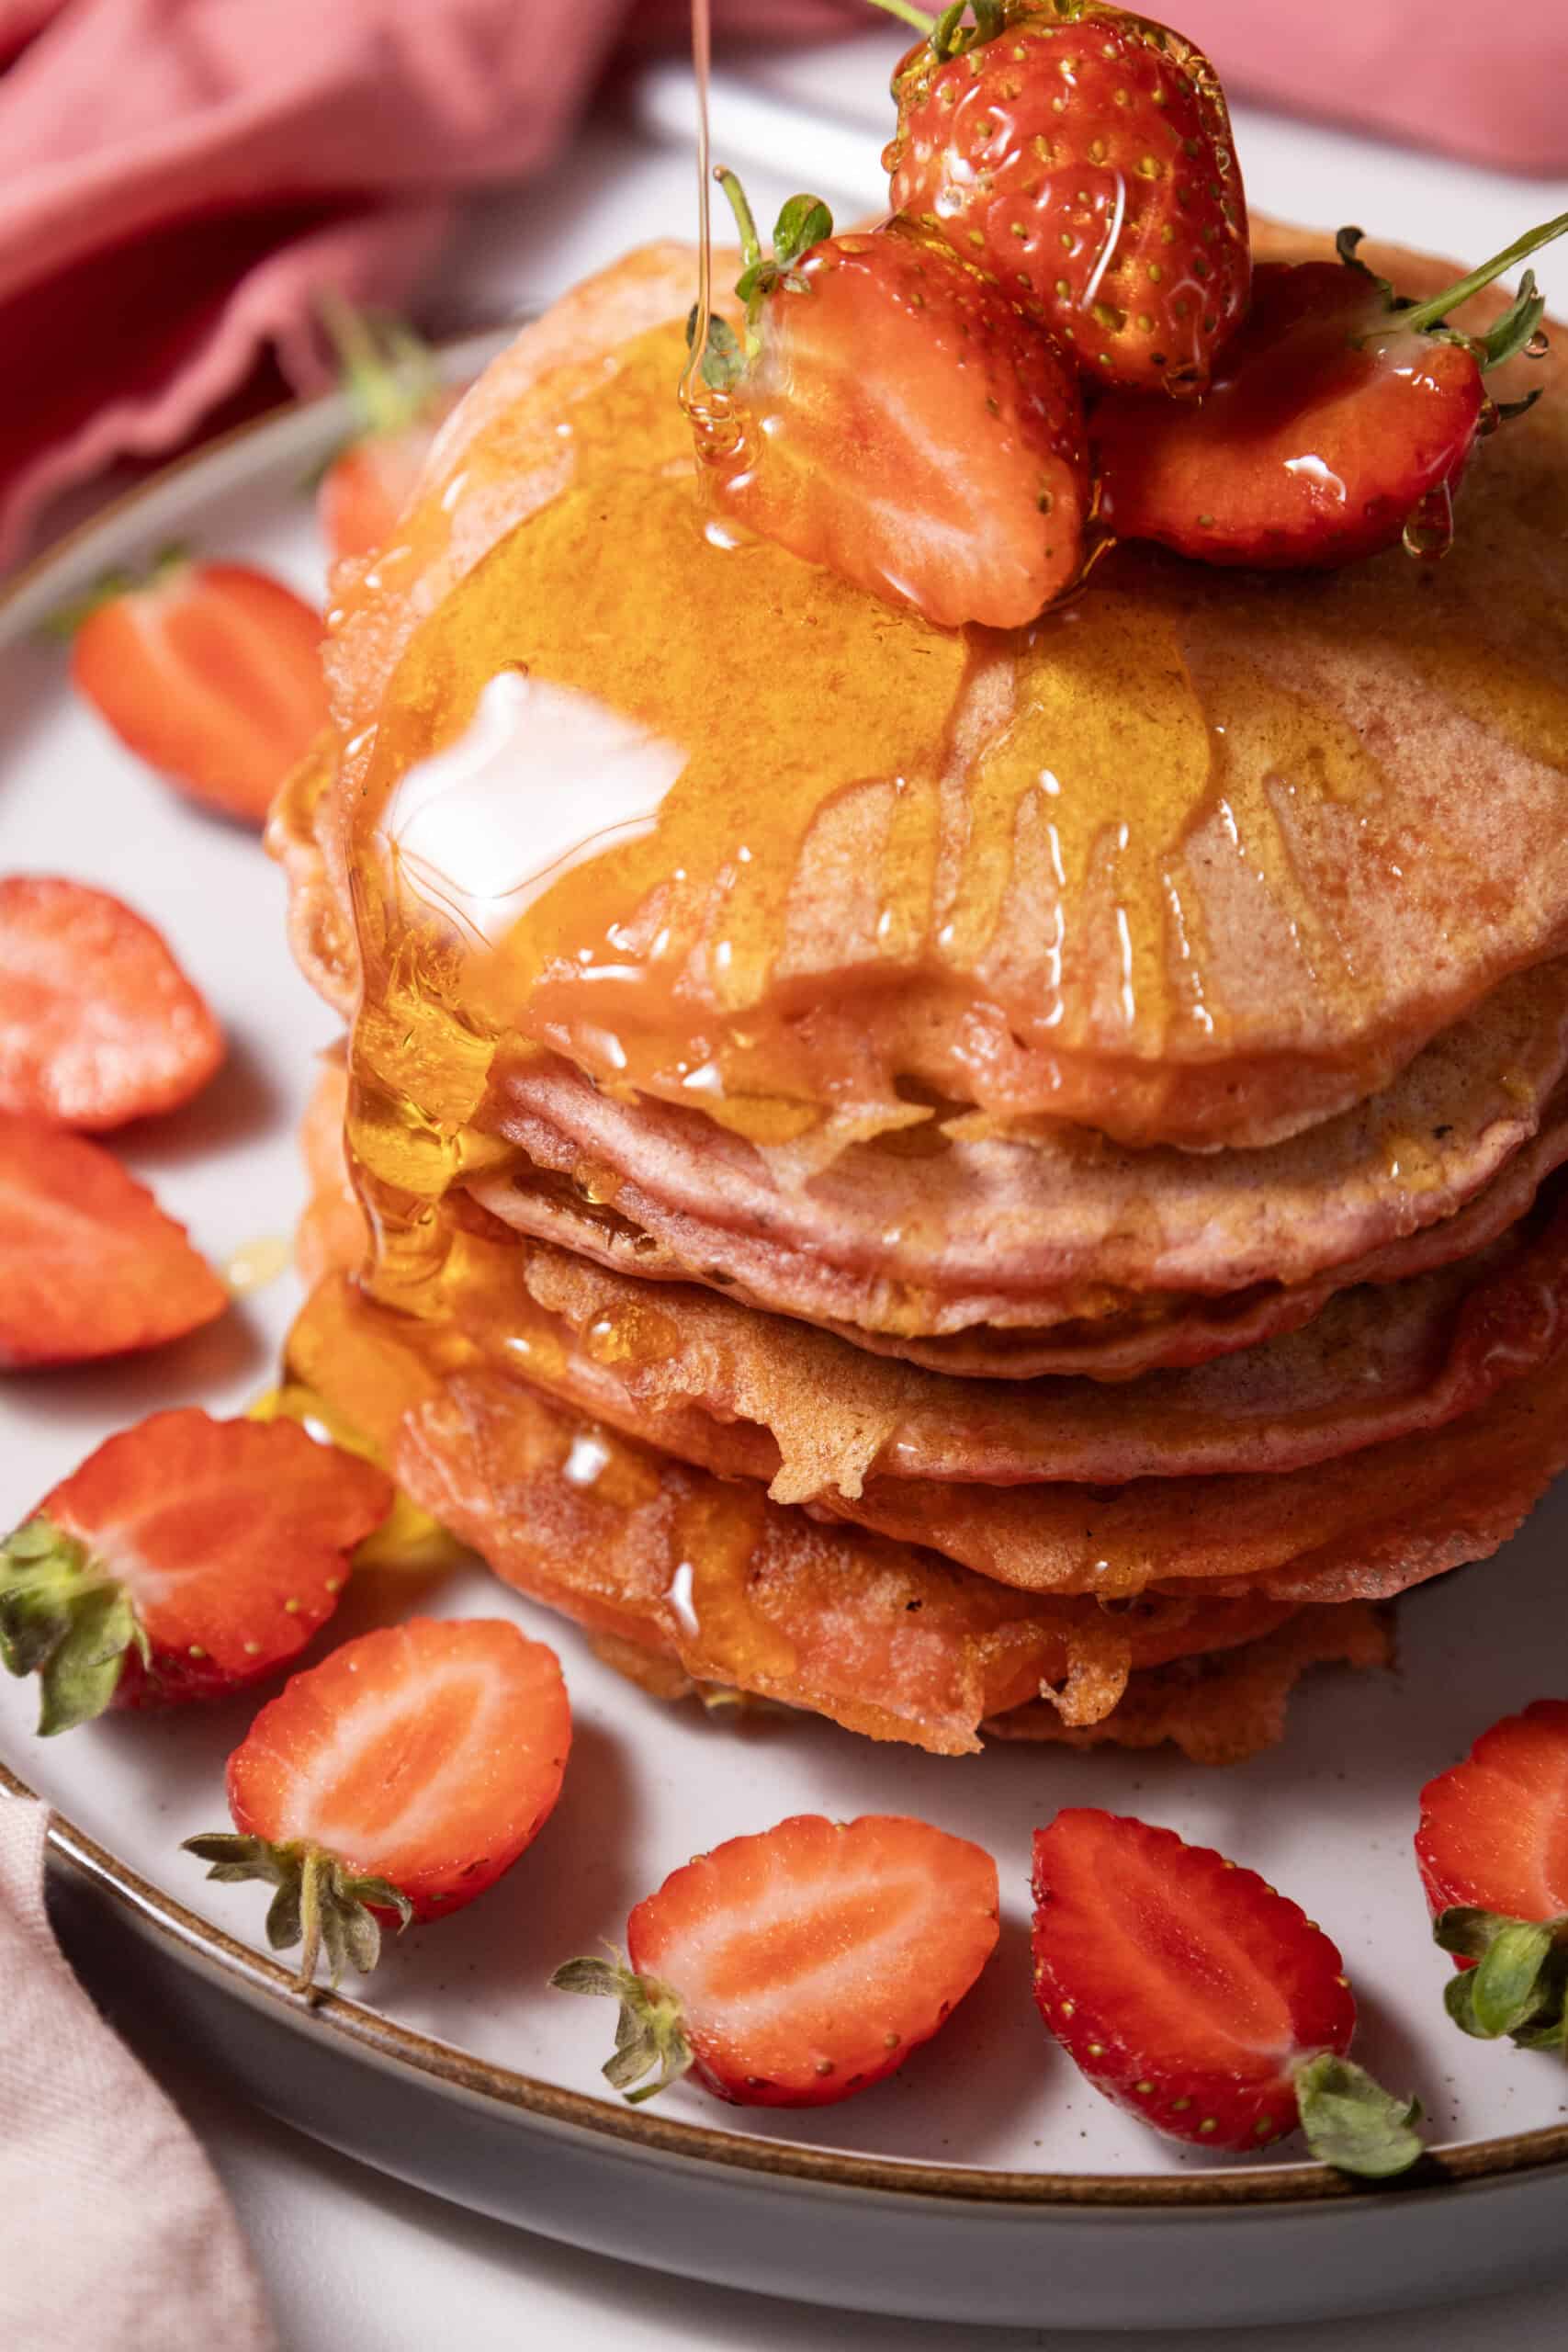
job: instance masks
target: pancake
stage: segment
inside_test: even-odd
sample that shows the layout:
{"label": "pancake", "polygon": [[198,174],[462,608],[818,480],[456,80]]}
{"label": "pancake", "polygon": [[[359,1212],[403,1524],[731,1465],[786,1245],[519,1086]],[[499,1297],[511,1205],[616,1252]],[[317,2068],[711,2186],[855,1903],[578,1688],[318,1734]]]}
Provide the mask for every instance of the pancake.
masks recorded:
{"label": "pancake", "polygon": [[[547,1245],[520,1242],[489,1226],[456,1238],[446,1274],[446,1311],[489,1361],[519,1368],[557,1399],[719,1473],[763,1478],[779,1502],[858,1498],[866,1478],[1006,1486],[1292,1471],[1456,1419],[1550,1359],[1563,1342],[1568,1295],[1568,1200],[1556,1186],[1551,1203],[1460,1264],[1381,1289],[1364,1285],[1337,1295],[1304,1329],[1193,1370],[1156,1374],[1123,1388],[1069,1379],[964,1384],[871,1355],[832,1336],[687,1286],[657,1292]],[[332,1216],[347,1193],[339,1127],[343,1074],[325,1072],[303,1136],[316,1187],[308,1279],[358,1267],[364,1250],[364,1221],[349,1201],[333,1255]]]}
{"label": "pancake", "polygon": [[596,1630],[676,1660],[686,1677],[807,1709],[874,1738],[903,1740],[942,1754],[974,1750],[979,1722],[1056,1686],[1065,1720],[1093,1723],[1111,1713],[1134,1668],[1254,1638],[1286,1621],[1291,1608],[1250,1596],[1225,1603],[1150,1600],[1137,1616],[1109,1618],[1093,1604],[1021,1596],[969,1575],[927,1552],[818,1522],[768,1503],[759,1489],[716,1481],[558,1411],[523,1384],[477,1372],[455,1374],[403,1419],[391,1453],[398,1483],[519,1590]]}
{"label": "pancake", "polygon": [[[1212,1767],[1237,1763],[1279,1742],[1284,1733],[1288,1701],[1298,1679],[1317,1665],[1340,1664],[1364,1669],[1393,1665],[1393,1637],[1390,1612],[1363,1602],[1332,1608],[1303,1608],[1271,1633],[1225,1650],[1132,1671],[1112,1713],[1090,1724],[1069,1723],[1060,1703],[1042,1699],[1013,1709],[981,1726],[985,1738],[1046,1743],[1078,1748],[1111,1745],[1136,1749],[1173,1745],[1191,1761]],[[650,1695],[671,1702],[697,1697],[709,1710],[737,1706],[743,1714],[758,1703],[721,1686],[696,1682],[664,1657],[609,1636],[594,1640],[595,1651],[608,1663]],[[761,1702],[774,1714],[788,1712]]]}
{"label": "pancake", "polygon": [[1279,1742],[1284,1734],[1287,1702],[1297,1680],[1314,1666],[1334,1663],[1366,1669],[1393,1663],[1393,1632],[1386,1611],[1356,1603],[1332,1608],[1304,1608],[1274,1633],[1228,1652],[1133,1674],[1112,1717],[1092,1725],[1070,1726],[1049,1703],[1034,1702],[986,1724],[987,1738],[1035,1741],[1084,1749],[1110,1743],[1133,1749],[1174,1745],[1192,1762],[1212,1766],[1234,1765]]}
{"label": "pancake", "polygon": [[[1041,1313],[1039,1301],[1021,1308],[1014,1295],[944,1302],[938,1294],[887,1279],[858,1280],[812,1246],[794,1247],[769,1231],[750,1234],[665,1208],[529,1121],[525,1132],[533,1150],[555,1154],[551,1162],[524,1157],[469,1182],[468,1189],[487,1212],[520,1230],[643,1282],[700,1281],[745,1304],[816,1323],[866,1349],[963,1377],[1027,1379],[1052,1373],[1120,1381],[1162,1366],[1198,1364],[1307,1324],[1339,1289],[1353,1283],[1399,1281],[1481,1250],[1527,1212],[1541,1182],[1568,1157],[1568,1089],[1560,1089],[1543,1106],[1521,1111],[1522,1123],[1541,1120],[1540,1128],[1461,1209],[1426,1223],[1420,1214],[1438,1185],[1420,1166],[1412,1136],[1401,1144],[1407,1232],[1307,1280],[1252,1283],[1213,1295],[1102,1291],[1060,1298],[1061,1318],[1040,1326],[1010,1318]],[[1218,1155],[1220,1162],[1244,1162],[1226,1181],[1237,1200],[1247,1197],[1246,1163],[1275,1155]],[[1428,1130],[1427,1148],[1435,1158],[1444,1140]],[[990,1317],[979,1327],[963,1323],[971,1312]],[[1311,1227],[1310,1206],[1302,1203],[1303,1228]]]}
{"label": "pancake", "polygon": [[1195,1370],[1156,1374],[1126,1388],[1075,1380],[964,1384],[860,1352],[840,1340],[692,1289],[667,1292],[652,1308],[643,1289],[560,1252],[463,1237],[453,1280],[475,1308],[464,1326],[500,1350],[526,1336],[541,1383],[657,1443],[668,1409],[690,1407],[725,1427],[750,1422],[774,1442],[773,1498],[804,1502],[835,1490],[852,1500],[869,1475],[999,1486],[1292,1471],[1457,1419],[1551,1358],[1568,1336],[1568,1201],[1557,1204],[1462,1265],[1382,1290],[1362,1287],[1340,1295],[1303,1330]]}
{"label": "pancake", "polygon": [[774,1310],[900,1333],[923,1305],[927,1334],[982,1325],[1039,1327],[1125,1310],[1127,1294],[1231,1294],[1262,1283],[1297,1285],[1454,1216],[1534,1135],[1568,1062],[1568,964],[1558,961],[1504,983],[1466,1022],[1435,1040],[1379,1095],[1285,1143],[1250,1154],[1126,1150],[1092,1133],[1051,1122],[1032,1134],[974,1131],[987,1123],[935,1108],[923,1124],[848,1148],[822,1168],[811,1145],[756,1146],[691,1108],[612,1096],[558,1057],[537,1057],[498,1071],[480,1120],[552,1173],[660,1241],[688,1274],[708,1267]]}

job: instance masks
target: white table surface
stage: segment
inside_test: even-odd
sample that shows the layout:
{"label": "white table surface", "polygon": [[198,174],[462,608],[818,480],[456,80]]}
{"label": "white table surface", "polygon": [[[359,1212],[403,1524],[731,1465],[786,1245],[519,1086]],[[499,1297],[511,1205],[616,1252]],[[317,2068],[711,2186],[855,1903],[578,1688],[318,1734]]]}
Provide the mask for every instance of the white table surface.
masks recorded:
{"label": "white table surface", "polygon": [[[864,2352],[1092,2352],[1108,2338],[1048,2330],[986,2331],[842,2314],[694,2285],[615,2265],[464,2213],[327,2152],[197,2082],[151,2018],[119,2021],[190,2120],[230,2188],[267,2287],[285,2352],[397,2352],[445,2339],[469,2352],[547,2352],[570,2345],[575,2352],[806,2352],[847,2340]],[[650,74],[617,115],[600,118],[543,188],[474,202],[441,295],[449,323],[489,320],[541,301],[634,241],[692,232],[694,185],[690,155],[676,143],[690,125],[690,83],[677,65]],[[1517,181],[1238,109],[1236,144],[1256,208],[1330,227],[1347,220],[1410,243],[1475,256],[1499,248],[1526,225],[1568,208],[1568,184]],[[877,35],[830,52],[804,52],[725,78],[716,107],[716,152],[742,169],[761,219],[799,186],[818,186],[848,219],[878,200],[877,137],[861,127],[877,114],[896,40]],[[1422,2352],[1461,2342],[1472,2352],[1529,2352],[1568,2340],[1568,2275],[1560,2286],[1498,2296],[1483,2304],[1323,2326],[1232,2332],[1234,2352]],[[1556,310],[1568,311],[1568,252],[1559,246],[1536,266]],[[1161,2336],[1158,2352],[1213,2352],[1211,2334]],[[818,105],[823,122],[811,136],[780,105],[805,98]]]}

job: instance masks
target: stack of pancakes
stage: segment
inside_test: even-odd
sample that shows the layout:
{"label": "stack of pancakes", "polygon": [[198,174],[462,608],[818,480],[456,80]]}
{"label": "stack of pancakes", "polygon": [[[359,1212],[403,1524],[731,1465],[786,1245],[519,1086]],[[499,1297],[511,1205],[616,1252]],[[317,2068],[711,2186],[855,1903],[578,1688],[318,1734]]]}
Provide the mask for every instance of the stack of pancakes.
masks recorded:
{"label": "stack of pancakes", "polygon": [[[292,785],[275,820],[300,961],[352,1027],[310,1131],[318,1193],[301,1246],[316,1288],[290,1343],[293,1371],[382,1445],[402,1486],[520,1589],[579,1619],[649,1689],[751,1693],[945,1753],[995,1736],[1179,1744],[1220,1759],[1277,1736],[1286,1690],[1305,1664],[1387,1655],[1382,1600],[1499,1545],[1568,1455],[1568,408],[1556,361],[1531,368],[1548,397],[1480,452],[1450,556],[1263,580],[1119,548],[1077,602],[1018,634],[937,631],[771,548],[704,530],[687,428],[673,398],[693,257],[660,247],[578,289],[496,362],[447,426],[394,548],[343,578],[329,653],[336,738]],[[1446,281],[1442,265],[1374,255],[1412,296]],[[1260,229],[1259,254],[1293,258],[1315,244]]]}

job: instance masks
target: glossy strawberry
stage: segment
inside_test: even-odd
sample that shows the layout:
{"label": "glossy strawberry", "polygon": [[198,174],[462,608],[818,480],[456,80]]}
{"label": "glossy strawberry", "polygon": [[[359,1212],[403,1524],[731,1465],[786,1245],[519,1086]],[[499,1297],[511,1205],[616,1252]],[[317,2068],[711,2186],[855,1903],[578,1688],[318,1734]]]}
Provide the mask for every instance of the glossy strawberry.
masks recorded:
{"label": "glossy strawberry", "polygon": [[394,322],[371,319],[334,303],[327,313],[327,324],[341,360],[344,386],[356,418],[356,435],[335,458],[319,484],[316,511],[333,560],[367,557],[386,546],[414,490],[439,425],[457,397],[440,383],[433,356],[412,330]]}
{"label": "glossy strawberry", "polygon": [[0,1370],[80,1363],[140,1351],[184,1337],[223,1313],[231,1301],[225,1285],[189,1243],[184,1228],[160,1210],[152,1196],[99,1145],[40,1122],[0,1114]]}
{"label": "glossy strawberry", "polygon": [[0,1111],[28,1114],[83,1130],[103,1130],[172,1108],[189,1099],[210,1078],[223,1056],[223,1036],[204,1000],[185,976],[159,933],[116,897],[71,880],[38,875],[0,877]]}
{"label": "glossy strawberry", "polygon": [[1518,299],[1484,337],[1464,336],[1442,323],[1459,302],[1568,224],[1568,215],[1518,243],[1432,300],[1409,307],[1354,257],[1359,231],[1340,233],[1341,262],[1261,265],[1255,273],[1251,313],[1220,361],[1212,389],[1201,402],[1183,409],[1113,392],[1097,409],[1092,430],[1101,477],[1101,520],[1117,537],[1151,539],[1209,563],[1271,568],[1335,567],[1406,539],[1414,552],[1440,551],[1447,539],[1450,501],[1478,437],[1498,416],[1485,398],[1484,371],[1531,345],[1544,306],[1528,272]]}
{"label": "glossy strawberry", "polygon": [[349,1641],[264,1708],[228,1766],[228,1798],[236,1830],[186,1840],[219,1881],[260,1880],[276,1887],[266,1928],[274,1950],[302,1944],[298,1983],[310,1984],[323,1947],[334,1984],[346,1959],[365,1973],[379,1956],[379,1919],[430,1921],[463,1907],[493,1884],[539,1834],[558,1796],[571,1740],[570,1705],[556,1654],[507,1622],[414,1620]]}
{"label": "glossy strawberry", "polygon": [[1461,1973],[1450,1981],[1446,1996],[1450,2014],[1464,2030],[1481,2039],[1508,2034],[1524,2046],[1563,2048],[1568,2001],[1568,1701],[1543,1700],[1495,1724],[1476,1741],[1467,1759],[1433,1780],[1422,1790],[1416,1853],[1438,1944],[1453,1955]]}
{"label": "glossy strawberry", "polygon": [[627,1925],[628,1966],[592,1957],[567,1962],[551,1980],[559,1990],[614,1997],[622,2010],[606,2078],[637,2104],[694,2069],[714,2096],[737,2103],[780,2107],[832,2104],[883,2079],[936,2031],[976,1979],[998,1939],[995,1863],[976,1846],[909,1817],[866,1816],[848,1824],[801,1815],[759,1835],[735,1838],[677,1871],[632,1911]]}
{"label": "glossy strawberry", "polygon": [[217,1421],[196,1408],[160,1413],[109,1440],[53,1490],[0,1548],[0,1657],[12,1673],[40,1676],[40,1732],[60,1732],[113,1707],[211,1699],[253,1680],[295,1655],[335,1610],[353,1547],[383,1520],[392,1499],[389,1481],[367,1462],[313,1442],[290,1422]]}
{"label": "glossy strawberry", "polygon": [[1422,2152],[1414,2128],[1419,2107],[1393,2100],[1346,2057],[1357,2015],[1338,1950],[1303,1913],[1256,1874],[1167,1830],[1091,1808],[1062,1810],[1034,1838],[1034,1988],[1043,2020],[1100,2091],[1167,2135],[1215,2149],[1255,2152],[1301,2126],[1314,2154],[1344,2169],[1377,2177],[1405,2169]]}
{"label": "glossy strawberry", "polygon": [[75,685],[128,748],[180,791],[221,813],[259,827],[282,783],[327,722],[327,706],[319,650],[323,631],[321,616],[283,582],[250,566],[170,558],[141,582],[111,580],[89,600],[84,613],[62,616],[60,626],[73,630],[72,667]]}
{"label": "glossy strawberry", "polygon": [[1083,374],[1103,383],[1186,394],[1207,386],[1213,356],[1245,315],[1250,268],[1247,210],[1224,94],[1208,59],[1177,32],[1099,0],[996,0],[975,10],[972,26],[950,10],[895,71],[898,130],[885,156],[895,209],[945,237],[958,254],[994,273],[1004,289],[1069,349]]}
{"label": "glossy strawberry", "polygon": [[937,240],[898,224],[871,233],[833,237],[825,207],[799,198],[781,216],[773,260],[764,262],[743,198],[738,202],[749,266],[739,285],[750,309],[745,345],[716,319],[706,351],[706,377],[725,404],[717,428],[704,437],[708,497],[716,514],[938,625],[1021,626],[1073,583],[1080,571],[1089,496],[1080,404],[1074,376],[1048,339],[1026,324],[996,287]]}

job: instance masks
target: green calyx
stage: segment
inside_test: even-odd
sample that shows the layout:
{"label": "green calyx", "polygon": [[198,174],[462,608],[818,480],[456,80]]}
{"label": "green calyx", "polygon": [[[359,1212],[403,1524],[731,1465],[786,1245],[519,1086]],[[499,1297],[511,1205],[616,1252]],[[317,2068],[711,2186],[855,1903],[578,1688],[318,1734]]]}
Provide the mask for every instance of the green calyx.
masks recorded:
{"label": "green calyx", "polygon": [[[711,314],[701,365],[702,379],[712,390],[728,390],[737,383],[760,347],[756,328],[764,297],[779,287],[798,294],[809,291],[809,284],[795,265],[833,232],[829,209],[815,196],[799,194],[786,200],[775,224],[772,254],[764,255],[751,209],[737,174],[721,164],[713,173],[727,197],[739,233],[744,265],[734,291],[747,305],[747,331],[744,341],[724,319]],[[694,304],[686,322],[687,348],[694,345],[699,312]]]}
{"label": "green calyx", "polygon": [[[1416,305],[1398,297],[1389,281],[1375,277],[1359,258],[1358,248],[1365,233],[1359,228],[1342,228],[1335,241],[1342,262],[1364,274],[1382,293],[1399,331],[1427,333],[1472,351],[1483,373],[1524,352],[1533,356],[1543,356],[1547,346],[1540,326],[1547,307],[1531,271],[1525,272],[1515,300],[1483,335],[1472,335],[1447,326],[1448,313],[1534,253],[1568,232],[1568,213],[1563,213],[1530,231],[1440,293]],[[1382,325],[1355,339],[1361,345],[1389,330]],[[1529,401],[1513,404],[1514,413]]]}
{"label": "green calyx", "polygon": [[1568,2008],[1568,1914],[1542,1922],[1531,1922],[1471,1906],[1450,1906],[1434,1922],[1434,1939],[1442,1950],[1476,1963],[1450,1977],[1445,1989],[1445,2005],[1451,2019],[1468,2035],[1489,2040],[1507,2035],[1521,2048],[1568,2050],[1565,2013]]}
{"label": "green calyx", "polygon": [[1400,2100],[1386,2091],[1359,2064],[1326,2050],[1301,2062],[1294,2077],[1302,2131],[1310,2150],[1320,2161],[1360,2178],[1383,2179],[1407,2171],[1426,2152],[1416,2126],[1423,2113],[1418,2099]]}
{"label": "green calyx", "polygon": [[[681,2003],[672,1990],[656,1978],[638,1975],[613,1948],[608,1961],[591,1956],[570,1960],[556,1970],[549,1980],[553,1989],[582,1995],[612,1997],[619,2004],[614,2053],[602,2069],[605,2078],[633,2104],[639,2104],[663,2091],[691,2069],[693,2053],[683,2028]],[[643,2079],[657,2069],[653,2081]]]}
{"label": "green calyx", "polygon": [[441,384],[432,352],[413,330],[397,320],[359,311],[336,295],[326,295],[319,302],[321,321],[338,357],[343,386],[355,413],[356,437],[399,433],[428,414],[440,396]]}
{"label": "green calyx", "polygon": [[49,641],[69,643],[90,618],[102,609],[125,598],[159,587],[191,561],[189,550],[182,545],[173,544],[161,548],[144,571],[139,572],[118,567],[104,574],[80,596],[57,608],[39,625],[39,635]]}
{"label": "green calyx", "polygon": [[[931,56],[940,64],[996,39],[1005,28],[1007,14],[1004,0],[959,0],[934,17],[903,0],[872,0],[872,5],[925,35]],[[1057,0],[1058,14],[1078,13],[1080,0]]]}
{"label": "green calyx", "polygon": [[102,1572],[82,1542],[40,1515],[25,1523],[0,1546],[0,1661],[13,1676],[39,1675],[40,1689],[39,1734],[51,1736],[101,1714],[111,1703],[132,1649],[146,1666],[150,1647],[125,1587]]}
{"label": "green calyx", "polygon": [[355,1871],[330,1853],[306,1841],[273,1842],[246,1834],[210,1833],[186,1839],[182,1848],[209,1863],[209,1879],[225,1883],[259,1880],[276,1888],[265,1923],[270,1949],[280,1951],[301,1946],[294,1988],[305,1992],[314,1984],[321,1955],[326,1953],[331,1986],[335,1990],[347,1962],[366,1975],[377,1965],[381,1951],[381,1928],[376,1910],[396,1912],[400,1931],[413,1917],[409,1897],[386,1879]]}

